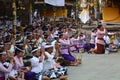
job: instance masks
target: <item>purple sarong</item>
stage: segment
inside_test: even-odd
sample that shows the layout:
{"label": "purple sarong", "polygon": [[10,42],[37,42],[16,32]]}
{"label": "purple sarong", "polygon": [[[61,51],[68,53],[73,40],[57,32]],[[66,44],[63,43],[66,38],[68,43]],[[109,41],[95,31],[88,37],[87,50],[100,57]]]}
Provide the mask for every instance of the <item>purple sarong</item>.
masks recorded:
{"label": "purple sarong", "polygon": [[75,61],[75,59],[72,55],[66,54],[62,54],[62,57],[66,60],[73,62]]}
{"label": "purple sarong", "polygon": [[5,80],[5,77],[0,77],[0,80]]}
{"label": "purple sarong", "polygon": [[34,72],[25,72],[25,80],[35,80],[36,76],[36,73]]}

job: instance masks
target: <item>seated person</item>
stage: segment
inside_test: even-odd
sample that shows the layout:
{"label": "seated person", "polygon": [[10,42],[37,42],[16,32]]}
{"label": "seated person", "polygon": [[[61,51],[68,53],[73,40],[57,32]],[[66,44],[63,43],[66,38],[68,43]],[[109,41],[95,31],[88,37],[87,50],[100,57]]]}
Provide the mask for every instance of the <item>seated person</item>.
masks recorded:
{"label": "seated person", "polygon": [[[60,80],[65,80],[66,78],[66,76],[63,76],[66,74],[66,70],[68,70],[64,67],[61,67],[60,65],[56,63],[55,59],[56,57],[56,53],[53,52],[53,45],[49,44],[46,44],[45,47],[45,54],[46,58],[44,62],[44,70],[42,70],[46,73],[49,72],[47,73],[49,74],[43,74],[44,75],[45,75],[51,78],[60,78]],[[49,73],[53,73],[51,74],[50,75]],[[61,69],[62,69],[62,70],[61,71]]]}
{"label": "seated person", "polygon": [[111,52],[118,51],[118,46],[119,42],[118,41],[116,37],[115,39],[115,35],[112,35],[110,38],[110,44],[108,48],[107,49]]}
{"label": "seated person", "polygon": [[43,66],[44,58],[45,58],[44,54],[45,54],[44,48],[41,48],[41,50],[38,48],[33,48],[32,52],[31,53],[33,54],[33,58],[31,58],[30,62],[31,60],[32,70],[31,71],[36,73],[38,77],[37,78],[37,79],[42,80],[42,79],[45,80],[51,80],[46,76],[42,76]]}
{"label": "seated person", "polygon": [[[0,80],[5,80],[6,75],[5,75],[6,73],[10,73],[14,65],[14,59],[13,59],[13,56],[10,56],[10,63],[9,66],[8,66],[7,67],[2,64],[5,62],[6,59],[6,52],[3,52],[2,50],[0,50]],[[7,76],[8,77],[8,76]],[[7,79],[8,79],[8,78]]]}
{"label": "seated person", "polygon": [[70,61],[70,65],[75,66],[76,66],[80,63],[79,60],[78,60],[71,54],[69,49],[71,45],[70,42],[70,40],[68,36],[67,35],[65,39],[62,33],[59,37],[61,38],[59,39],[60,45],[60,50],[62,57],[66,60]]}
{"label": "seated person", "polygon": [[115,34],[115,38],[113,42],[117,49],[118,48],[120,47],[120,44],[116,35]]}
{"label": "seated person", "polygon": [[[23,59],[23,55],[25,51],[24,51],[22,47],[18,46],[20,47],[16,47],[15,52],[15,57],[14,58],[15,64],[12,71],[11,72],[9,76],[9,77],[13,79],[10,80],[20,78],[24,80],[25,79],[29,80],[33,80],[35,77],[35,73],[33,72],[31,72],[30,66],[29,68],[24,66]],[[27,76],[27,77],[26,78],[26,76]]]}
{"label": "seated person", "polygon": [[72,38],[70,40],[71,44],[70,49],[72,52],[77,52],[75,51],[79,52],[79,50],[77,46],[77,43],[79,40],[78,34],[74,34]]}
{"label": "seated person", "polygon": [[56,36],[54,41],[50,43],[53,45],[53,53],[55,53],[54,57],[55,61],[61,65],[62,66],[70,66],[70,61],[64,59],[61,54],[60,49],[60,43],[58,42],[59,38],[60,37]]}
{"label": "seated person", "polygon": [[109,47],[110,43],[110,39],[108,35],[107,34],[102,38],[104,38],[106,45],[106,47]]}

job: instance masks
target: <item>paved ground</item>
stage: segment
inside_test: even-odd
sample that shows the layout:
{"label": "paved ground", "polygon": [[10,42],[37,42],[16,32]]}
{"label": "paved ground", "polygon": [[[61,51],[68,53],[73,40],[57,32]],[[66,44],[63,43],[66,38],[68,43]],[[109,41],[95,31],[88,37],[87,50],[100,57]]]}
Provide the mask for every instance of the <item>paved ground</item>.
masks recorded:
{"label": "paved ground", "polygon": [[[68,79],[66,80],[120,80],[120,50],[118,53],[104,54],[91,54],[83,53],[82,56],[82,64],[78,66],[75,67],[71,66],[73,67],[68,67]],[[60,79],[56,79],[54,80],[58,80]]]}
{"label": "paved ground", "polygon": [[86,53],[82,54],[82,64],[76,67],[68,67],[68,80],[120,80],[120,50],[118,53],[104,54],[88,54]]}
{"label": "paved ground", "polygon": [[[82,56],[82,64],[78,66],[75,67],[71,66],[73,67],[68,67],[68,80],[120,80],[120,49],[119,52],[115,53],[105,54],[91,54],[83,53]],[[82,29],[83,30],[80,30],[84,32],[85,30],[88,34],[92,32],[90,30],[86,30]],[[56,80],[58,80],[57,78]]]}

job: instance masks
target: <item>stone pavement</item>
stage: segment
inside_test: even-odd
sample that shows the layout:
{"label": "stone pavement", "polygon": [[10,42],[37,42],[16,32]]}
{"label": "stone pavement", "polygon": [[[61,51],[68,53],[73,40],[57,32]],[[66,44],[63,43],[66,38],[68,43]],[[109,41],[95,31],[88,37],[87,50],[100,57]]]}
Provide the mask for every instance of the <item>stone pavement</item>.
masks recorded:
{"label": "stone pavement", "polygon": [[[120,50],[118,53],[102,54],[91,54],[83,53],[82,56],[82,64],[81,64],[78,66],[72,67],[74,66],[69,66],[68,69],[68,76],[67,74],[68,79],[66,80],[120,80]],[[58,79],[53,79],[56,80],[60,80]]]}
{"label": "stone pavement", "polygon": [[78,66],[75,67],[71,66],[73,67],[68,67],[68,80],[120,80],[120,50],[118,53],[104,54],[91,54],[83,53],[82,56],[82,64]]}
{"label": "stone pavement", "polygon": [[[111,32],[119,32],[120,30],[120,24],[114,24],[112,25],[106,25],[107,30]],[[91,31],[91,29],[96,27],[98,25],[93,25],[89,26],[87,25],[83,25],[82,28],[82,30]]]}

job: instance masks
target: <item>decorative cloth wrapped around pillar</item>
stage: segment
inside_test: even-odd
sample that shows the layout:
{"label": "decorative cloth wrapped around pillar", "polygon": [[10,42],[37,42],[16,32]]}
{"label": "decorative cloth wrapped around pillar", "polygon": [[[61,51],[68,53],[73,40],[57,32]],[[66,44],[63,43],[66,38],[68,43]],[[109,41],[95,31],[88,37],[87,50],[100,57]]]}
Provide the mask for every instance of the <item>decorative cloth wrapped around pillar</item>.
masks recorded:
{"label": "decorative cloth wrapped around pillar", "polygon": [[82,8],[86,8],[87,6],[87,0],[81,0],[81,6]]}
{"label": "decorative cloth wrapped around pillar", "polygon": [[89,12],[87,9],[83,9],[83,10],[79,16],[79,17],[84,24],[90,19]]}

